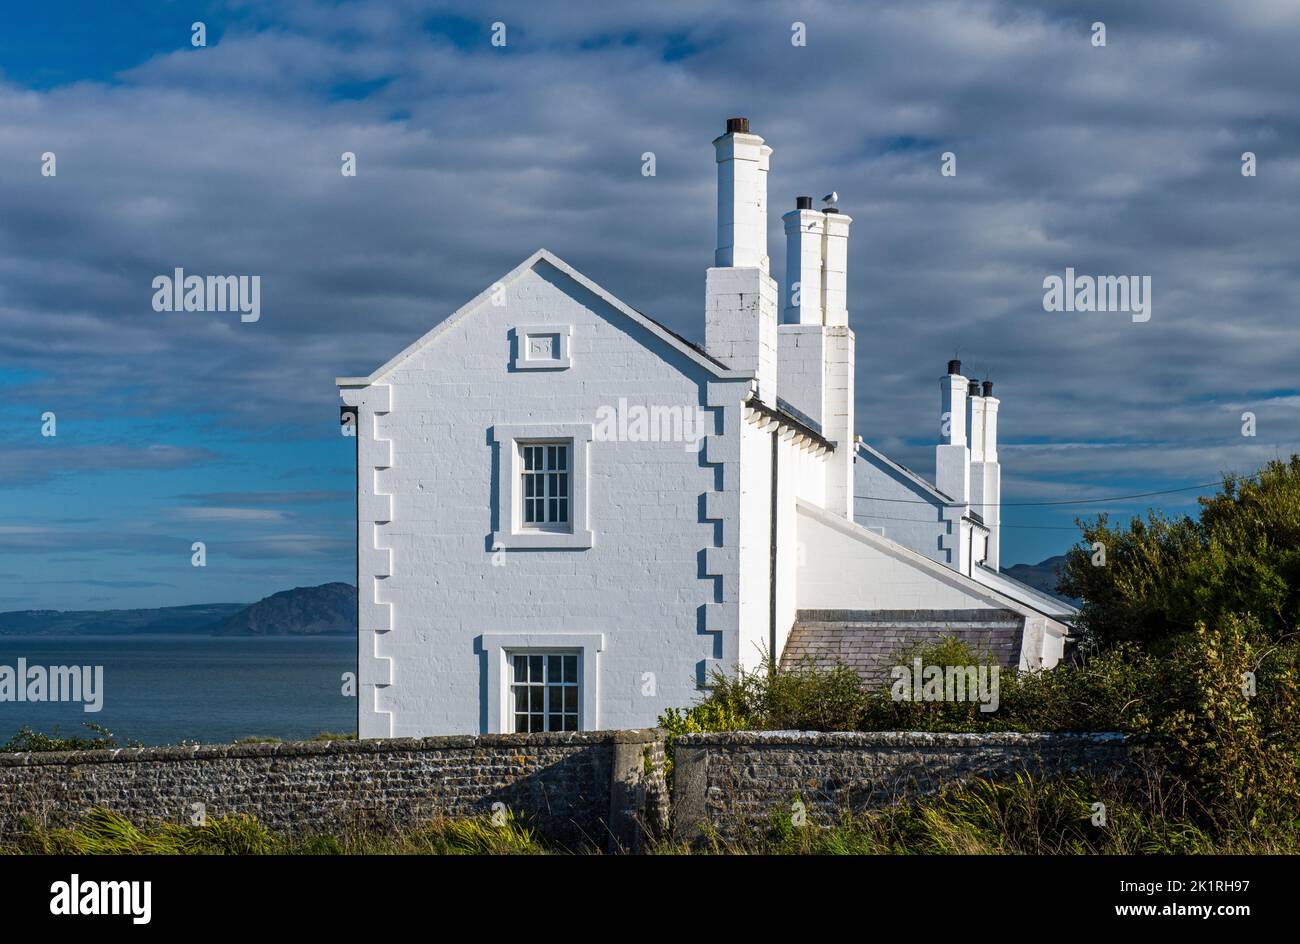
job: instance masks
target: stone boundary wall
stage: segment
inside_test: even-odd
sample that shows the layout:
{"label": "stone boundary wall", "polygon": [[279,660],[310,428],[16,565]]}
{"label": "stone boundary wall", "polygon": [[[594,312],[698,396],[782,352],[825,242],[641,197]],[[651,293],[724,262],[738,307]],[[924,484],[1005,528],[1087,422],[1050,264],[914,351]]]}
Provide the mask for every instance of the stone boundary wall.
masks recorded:
{"label": "stone boundary wall", "polygon": [[105,807],[138,822],[189,822],[198,802],[210,818],[228,813],[252,814],[272,829],[307,834],[357,827],[397,830],[438,815],[465,816],[490,813],[497,802],[529,820],[542,836],[572,848],[637,851],[645,838],[667,828],[667,810],[662,732],[647,730],[188,746],[0,755],[0,842],[13,837],[25,817],[50,826],[72,825],[91,807]]}
{"label": "stone boundary wall", "polygon": [[812,823],[831,823],[843,813],[881,806],[976,777],[1007,778],[1021,772],[1090,770],[1118,776],[1132,763],[1130,739],[1118,734],[1012,734],[741,732],[682,735],[676,741],[671,819],[664,775],[664,731],[642,730],[142,748],[58,753],[0,754],[0,842],[14,838],[27,819],[55,827],[75,824],[91,807],[105,807],[138,822],[189,822],[198,802],[209,817],[230,813],[252,814],[271,828],[305,835],[354,828],[400,830],[438,816],[462,817],[490,813],[496,802],[529,821],[541,836],[575,850],[640,851],[649,839],[670,833],[679,841],[695,841],[707,823],[723,837],[766,823],[774,812],[788,814],[795,796],[802,800]]}
{"label": "stone boundary wall", "polygon": [[794,797],[802,800],[811,823],[831,824],[842,814],[885,805],[977,777],[1004,779],[1021,772],[1062,772],[1089,769],[1104,775],[1117,775],[1130,765],[1130,740],[1121,734],[957,734],[902,732],[733,732],[683,735],[676,741],[673,776],[672,834],[677,841],[695,841],[707,823],[723,838],[767,823],[773,813],[789,814]]}

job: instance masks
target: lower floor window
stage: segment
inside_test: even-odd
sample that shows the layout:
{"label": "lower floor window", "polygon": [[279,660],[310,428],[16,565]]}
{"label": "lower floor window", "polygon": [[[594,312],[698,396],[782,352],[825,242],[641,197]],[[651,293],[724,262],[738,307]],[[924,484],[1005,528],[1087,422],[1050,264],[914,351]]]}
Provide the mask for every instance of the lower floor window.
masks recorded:
{"label": "lower floor window", "polygon": [[514,732],[579,731],[580,682],[577,653],[516,653],[511,655],[511,691],[514,715]]}

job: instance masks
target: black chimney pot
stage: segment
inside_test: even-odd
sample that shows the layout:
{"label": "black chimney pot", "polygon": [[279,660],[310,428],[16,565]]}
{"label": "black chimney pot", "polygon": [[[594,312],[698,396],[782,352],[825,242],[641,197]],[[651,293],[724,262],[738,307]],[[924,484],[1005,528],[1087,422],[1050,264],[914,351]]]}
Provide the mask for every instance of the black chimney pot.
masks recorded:
{"label": "black chimney pot", "polygon": [[809,196],[798,196],[796,199],[796,209],[803,210],[812,209],[812,198]]}
{"label": "black chimney pot", "polygon": [[975,380],[971,380],[968,385],[968,396],[974,397],[980,395],[980,383]]}
{"label": "black chimney pot", "polygon": [[984,397],[991,397],[993,389],[993,382],[985,380],[982,385]]}
{"label": "black chimney pot", "polygon": [[961,361],[956,359],[948,361],[947,373],[950,375],[959,375],[961,371]]}
{"label": "black chimney pot", "polygon": [[739,133],[749,133],[749,119],[746,117],[732,117],[727,119],[726,126],[726,134]]}

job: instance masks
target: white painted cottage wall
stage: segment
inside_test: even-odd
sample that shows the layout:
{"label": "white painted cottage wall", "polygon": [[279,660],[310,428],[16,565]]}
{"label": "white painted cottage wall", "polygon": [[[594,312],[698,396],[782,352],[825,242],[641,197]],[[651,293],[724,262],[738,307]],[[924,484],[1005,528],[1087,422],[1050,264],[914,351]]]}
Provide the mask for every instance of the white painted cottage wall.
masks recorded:
{"label": "white painted cottage wall", "polygon": [[740,617],[741,666],[751,671],[763,668],[771,651],[779,657],[795,621],[798,604],[798,573],[804,552],[798,538],[797,503],[801,500],[823,506],[826,492],[827,458],[834,453],[818,454],[795,441],[794,436],[777,431],[777,468],[776,645],[772,647],[771,546],[771,484],[773,423],[763,427],[748,421],[742,429],[742,473],[744,500],[742,523],[742,603]]}
{"label": "white painted cottage wall", "polygon": [[770,433],[745,420],[741,427],[741,491],[740,548],[739,666],[751,671],[762,667],[769,642],[770,607],[770,556],[771,500],[770,496],[771,446]]}
{"label": "white painted cottage wall", "polygon": [[384,653],[386,636],[392,629],[392,611],[387,599],[387,580],[392,570],[391,552],[386,531],[392,519],[392,505],[387,476],[392,464],[392,443],[378,432],[379,421],[391,410],[391,388],[387,383],[341,390],[345,403],[356,409],[357,462],[358,676],[358,708],[360,737],[391,737],[392,716],[381,704],[382,694],[392,682],[392,660]]}
{"label": "white painted cottage wall", "polygon": [[999,596],[975,587],[944,566],[925,567],[917,558],[909,559],[907,551],[854,524],[805,505],[798,506],[798,538],[805,546],[805,558],[799,574],[798,605],[800,609],[922,610],[1002,607]]}
{"label": "white painted cottage wall", "polygon": [[954,523],[944,518],[945,503],[931,492],[920,488],[901,473],[867,453],[859,452],[854,468],[854,520],[865,527],[882,529],[885,536],[940,563],[949,564],[955,556],[952,549],[953,539],[945,539]]}
{"label": "white painted cottage wall", "polygon": [[[724,468],[738,459],[721,436],[708,444],[708,457],[677,442],[591,442],[589,491],[593,547],[585,550],[507,550],[496,567],[490,545],[498,504],[491,430],[496,424],[596,423],[598,406],[619,402],[695,406],[729,388],[738,407],[748,383],[722,383],[543,260],[506,286],[504,307],[486,300],[381,378],[392,391],[391,411],[374,418],[375,433],[393,442],[392,468],[375,474],[377,487],[391,493],[391,522],[382,529],[392,554],[391,576],[381,579],[383,599],[392,606],[391,631],[379,634],[374,649],[391,663],[391,685],[377,685],[372,673],[373,708],[363,699],[360,715],[361,737],[485,731],[489,725],[485,655],[475,643],[485,634],[601,634],[598,717],[584,717],[584,728],[650,725],[662,708],[692,703],[701,660],[727,656],[720,633],[705,633],[701,615],[730,579],[707,574],[727,570],[725,552],[707,552],[736,521],[735,492],[707,497],[738,475]],[[520,324],[572,325],[571,369],[513,370],[510,330]],[[374,558],[362,535],[362,587],[375,583]],[[724,605],[710,613],[711,628],[723,631],[729,621]],[[370,458],[362,456],[363,505],[368,501]],[[645,672],[654,672],[654,695],[645,695]]]}
{"label": "white painted cottage wall", "polygon": [[797,502],[803,500],[824,508],[826,501],[829,453],[818,454],[790,439],[782,439],[779,444],[777,589],[776,610],[776,645],[774,651],[778,658],[784,649],[795,620],[798,607],[798,588],[799,566],[806,553],[800,542],[797,515]]}

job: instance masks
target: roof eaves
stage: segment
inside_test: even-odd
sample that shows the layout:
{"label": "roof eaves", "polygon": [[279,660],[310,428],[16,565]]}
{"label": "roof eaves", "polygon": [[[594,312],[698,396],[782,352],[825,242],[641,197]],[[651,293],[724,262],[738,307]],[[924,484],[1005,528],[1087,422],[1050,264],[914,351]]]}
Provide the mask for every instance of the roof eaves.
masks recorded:
{"label": "roof eaves", "polygon": [[750,397],[744,404],[746,408],[759,412],[773,420],[791,427],[829,451],[834,451],[836,447],[834,442],[827,439],[819,432],[797,417],[783,409],[775,409],[763,403],[757,397]]}

